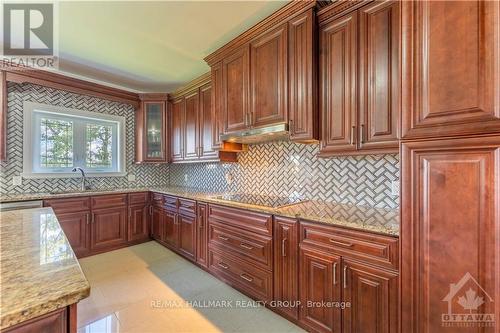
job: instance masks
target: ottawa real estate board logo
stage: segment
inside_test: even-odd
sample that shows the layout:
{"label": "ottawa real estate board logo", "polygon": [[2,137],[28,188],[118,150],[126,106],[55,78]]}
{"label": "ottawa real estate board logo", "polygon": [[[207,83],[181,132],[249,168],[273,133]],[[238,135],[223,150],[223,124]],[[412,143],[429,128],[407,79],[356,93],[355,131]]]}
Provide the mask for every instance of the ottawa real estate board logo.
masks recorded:
{"label": "ottawa real estate board logo", "polygon": [[8,3],[2,2],[1,10],[2,24],[2,56],[0,67],[5,67],[24,66],[36,68],[57,68],[58,64],[57,59],[56,49],[54,10],[56,6],[52,3]]}
{"label": "ottawa real estate board logo", "polygon": [[447,327],[495,327],[495,315],[492,313],[488,313],[487,309],[492,309],[494,300],[470,273],[466,273],[457,283],[451,283],[448,294],[441,300],[447,303],[447,313],[442,313],[442,326]]}

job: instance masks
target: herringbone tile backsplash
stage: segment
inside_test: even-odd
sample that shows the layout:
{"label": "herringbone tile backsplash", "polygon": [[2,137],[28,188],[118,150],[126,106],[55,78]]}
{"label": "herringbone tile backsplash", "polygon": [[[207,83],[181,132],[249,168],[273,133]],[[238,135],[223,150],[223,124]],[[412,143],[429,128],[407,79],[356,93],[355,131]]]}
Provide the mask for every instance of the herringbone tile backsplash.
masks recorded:
{"label": "herringbone tile backsplash", "polygon": [[92,178],[91,181],[94,188],[119,188],[168,185],[169,179],[168,173],[169,169],[168,165],[134,165],[134,107],[128,104],[115,102],[93,97],[76,94],[31,84],[23,84],[9,83],[8,88],[7,145],[8,155],[8,162],[1,165],[0,191],[6,194],[58,191],[78,188],[79,180],[72,178],[30,179],[23,179],[23,183],[20,187],[12,185],[12,177],[18,175],[22,172],[23,164],[23,102],[28,101],[95,112],[122,116],[126,117],[126,153],[127,173],[136,175],[136,182],[129,182],[126,177],[112,177]]}
{"label": "herringbone tile backsplash", "polygon": [[397,208],[399,204],[399,197],[392,194],[392,181],[399,185],[399,155],[395,154],[342,157],[326,159],[317,158],[318,145],[305,145],[288,142],[274,142],[250,146],[248,152],[239,153],[239,164],[216,164],[212,163],[194,164],[171,164],[170,169],[170,184],[176,186],[186,186],[219,191],[250,192],[280,196],[297,195],[310,199],[348,203],[384,208]]}

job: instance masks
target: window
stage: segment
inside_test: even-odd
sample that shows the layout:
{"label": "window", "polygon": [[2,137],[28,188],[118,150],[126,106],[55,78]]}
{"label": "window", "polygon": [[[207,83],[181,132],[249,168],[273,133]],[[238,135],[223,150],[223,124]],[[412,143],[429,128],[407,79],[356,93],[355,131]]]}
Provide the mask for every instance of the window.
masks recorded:
{"label": "window", "polygon": [[115,116],[38,104],[25,101],[24,110],[24,154],[23,176],[31,177],[52,175],[59,177],[65,174],[72,174],[73,167],[81,167],[90,175],[103,173],[120,175],[125,174],[124,161],[124,118]]}

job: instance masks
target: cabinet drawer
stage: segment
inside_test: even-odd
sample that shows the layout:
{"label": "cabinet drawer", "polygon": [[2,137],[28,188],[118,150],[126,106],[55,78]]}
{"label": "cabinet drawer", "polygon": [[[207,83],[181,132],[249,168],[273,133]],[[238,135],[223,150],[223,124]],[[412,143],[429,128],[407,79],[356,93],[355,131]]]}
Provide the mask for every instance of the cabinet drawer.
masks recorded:
{"label": "cabinet drawer", "polygon": [[264,268],[271,270],[272,268],[272,238],[247,232],[236,228],[225,226],[212,222],[209,226],[209,246],[220,251],[228,251],[232,254],[247,260],[253,261]]}
{"label": "cabinet drawer", "polygon": [[335,251],[345,256],[355,258],[388,267],[398,269],[398,239],[394,237],[379,235],[366,232],[362,232],[305,222],[301,222],[300,229],[300,238],[302,243],[325,249],[335,249]]}
{"label": "cabinet drawer", "polygon": [[114,207],[123,206],[127,205],[127,194],[118,194],[114,195],[109,195],[95,196],[91,197],[92,201],[92,208],[94,209],[99,208]]}
{"label": "cabinet drawer", "polygon": [[209,205],[209,223],[212,221],[241,228],[243,230],[251,231],[257,233],[272,236],[272,215],[259,213],[236,208],[232,208],[215,205]]}
{"label": "cabinet drawer", "polygon": [[137,193],[130,193],[129,196],[129,203],[130,205],[137,204],[141,204],[146,203],[148,202],[149,192],[141,192]]}
{"label": "cabinet drawer", "polygon": [[272,273],[255,267],[228,254],[216,252],[212,250],[209,250],[209,270],[215,275],[224,281],[254,298],[263,301],[270,301],[272,298]]}
{"label": "cabinet drawer", "polygon": [[151,201],[152,205],[157,206],[162,206],[163,204],[164,195],[159,193],[152,193],[151,197]]}
{"label": "cabinet drawer", "polygon": [[47,207],[52,207],[52,208],[56,214],[65,213],[71,213],[81,211],[85,211],[90,210],[91,205],[90,204],[90,197],[75,197],[77,198],[59,199],[54,199],[44,200],[44,206]]}
{"label": "cabinet drawer", "polygon": [[172,211],[177,211],[178,205],[178,201],[177,197],[170,196],[166,195],[164,195],[163,198],[164,202],[163,203],[166,208]]}
{"label": "cabinet drawer", "polygon": [[184,199],[180,199],[178,200],[179,204],[179,210],[185,212],[193,214],[195,214],[196,210],[196,202],[192,200]]}

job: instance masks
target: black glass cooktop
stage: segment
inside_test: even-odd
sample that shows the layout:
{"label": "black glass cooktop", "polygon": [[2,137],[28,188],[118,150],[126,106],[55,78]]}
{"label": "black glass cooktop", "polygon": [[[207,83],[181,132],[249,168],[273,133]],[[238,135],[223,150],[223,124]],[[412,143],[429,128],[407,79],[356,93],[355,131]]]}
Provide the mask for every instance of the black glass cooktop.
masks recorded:
{"label": "black glass cooktop", "polygon": [[300,198],[294,197],[283,197],[263,195],[253,194],[226,194],[224,195],[215,196],[216,199],[221,200],[241,203],[268,207],[277,208],[294,204],[300,203],[306,201]]}

